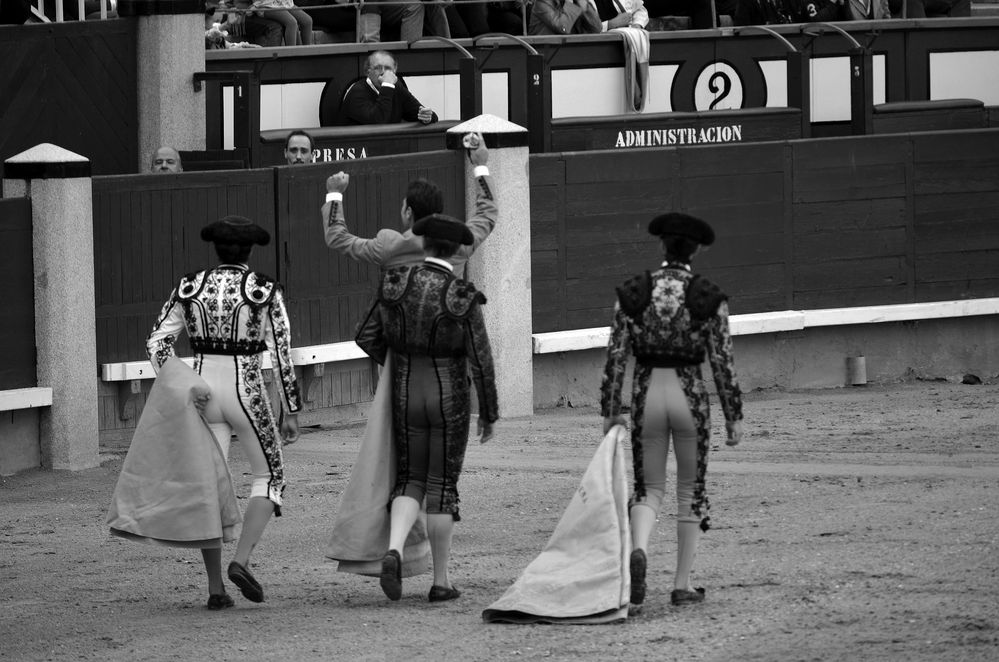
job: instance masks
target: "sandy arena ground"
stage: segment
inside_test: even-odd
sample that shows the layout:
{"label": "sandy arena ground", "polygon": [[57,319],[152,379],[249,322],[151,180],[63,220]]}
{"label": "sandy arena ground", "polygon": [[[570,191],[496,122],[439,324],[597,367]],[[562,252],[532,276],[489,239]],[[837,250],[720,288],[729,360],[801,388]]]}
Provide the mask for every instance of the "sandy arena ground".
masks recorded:
{"label": "sandy arena ground", "polygon": [[[112,539],[104,518],[125,451],[104,448],[101,468],[76,473],[33,471],[0,480],[0,660],[715,660],[719,661],[902,660],[917,662],[999,659],[999,409],[999,384],[915,383],[820,391],[750,393],[746,403],[746,440],[737,450],[721,445],[721,413],[715,402],[715,445],[708,474],[714,528],[703,537],[694,582],[707,588],[707,602],[680,609],[669,606],[675,542],[674,518],[664,511],[650,551],[649,594],[644,613],[623,623],[597,626],[520,626],[483,624],[480,612],[504,592],[542,548],[575,489],[598,441],[600,420],[595,409],[560,409],[498,423],[498,436],[486,446],[470,445],[462,480],[463,516],[455,537],[452,578],[465,594],[455,602],[430,605],[426,600],[430,575],[406,580],[402,601],[388,602],[375,580],[337,573],[322,552],[363,431],[360,425],[312,427],[286,453],[289,480],[284,517],[273,520],[253,558],[253,570],[266,589],[266,603],[250,604],[230,586],[238,605],[222,612],[208,612],[200,553]],[[238,491],[245,494],[245,465],[235,444],[232,465]]]}

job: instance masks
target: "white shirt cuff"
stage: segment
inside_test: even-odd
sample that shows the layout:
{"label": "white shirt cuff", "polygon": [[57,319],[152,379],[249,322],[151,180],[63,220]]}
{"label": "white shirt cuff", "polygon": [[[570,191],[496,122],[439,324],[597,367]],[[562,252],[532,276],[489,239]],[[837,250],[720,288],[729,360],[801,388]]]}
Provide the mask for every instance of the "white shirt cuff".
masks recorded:
{"label": "white shirt cuff", "polygon": [[487,165],[478,165],[473,168],[473,177],[479,177],[486,176],[490,174]]}
{"label": "white shirt cuff", "polygon": [[327,203],[332,201],[342,202],[343,198],[343,194],[339,192],[327,192],[325,200]]}

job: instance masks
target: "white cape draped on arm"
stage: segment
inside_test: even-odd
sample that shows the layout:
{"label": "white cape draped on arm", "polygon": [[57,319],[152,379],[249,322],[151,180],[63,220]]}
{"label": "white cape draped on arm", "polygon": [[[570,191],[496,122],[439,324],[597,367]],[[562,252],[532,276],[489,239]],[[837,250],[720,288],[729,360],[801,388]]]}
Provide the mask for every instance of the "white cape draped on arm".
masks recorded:
{"label": "white cape draped on arm", "polygon": [[[392,407],[391,388],[393,355],[389,351],[378,383],[357,457],[352,468],[350,478],[342,496],[325,556],[339,562],[338,571],[373,576],[380,575],[382,558],[388,550],[390,522],[388,506],[395,479],[395,449],[392,438]],[[427,572],[430,567],[430,549],[426,532],[425,515],[422,511],[410,532],[403,550],[402,577],[409,577]]]}
{"label": "white cape draped on arm", "polygon": [[241,520],[227,463],[213,434],[193,404],[195,396],[210,391],[206,382],[180,359],[172,357],[160,369],[144,406],[115,488],[107,519],[112,534],[129,539],[180,547],[217,548],[234,538],[234,528]]}

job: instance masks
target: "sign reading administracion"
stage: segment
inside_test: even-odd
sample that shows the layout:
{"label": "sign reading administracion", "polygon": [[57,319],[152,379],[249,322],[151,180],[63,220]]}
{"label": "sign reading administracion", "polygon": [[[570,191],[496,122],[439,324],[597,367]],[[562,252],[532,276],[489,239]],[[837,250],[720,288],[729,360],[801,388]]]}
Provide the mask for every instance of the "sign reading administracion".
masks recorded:
{"label": "sign reading administracion", "polygon": [[742,124],[737,124],[719,126],[697,127],[684,127],[661,129],[622,130],[617,132],[614,148],[649,147],[712,144],[738,142],[743,140]]}

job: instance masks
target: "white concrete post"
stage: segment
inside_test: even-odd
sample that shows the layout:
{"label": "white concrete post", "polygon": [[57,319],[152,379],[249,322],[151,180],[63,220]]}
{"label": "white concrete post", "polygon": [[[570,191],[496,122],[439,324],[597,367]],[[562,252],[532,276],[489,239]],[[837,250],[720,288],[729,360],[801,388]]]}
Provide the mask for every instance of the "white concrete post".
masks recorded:
{"label": "white concrete post", "polygon": [[137,17],[137,51],[139,153],[138,172],[148,172],[152,153],[161,146],[169,146],[179,150],[204,150],[206,145],[206,120],[204,87],[199,93],[194,91],[193,74],[205,70],[205,36],[204,2],[193,0],[119,0],[118,15]]}
{"label": "white concrete post", "polygon": [[53,388],[52,406],[41,411],[39,425],[41,465],[54,469],[78,470],[99,466],[99,438],[97,373],[91,164],[87,158],[50,144],[42,144],[8,159],[4,164],[3,197],[29,197],[32,205],[35,318],[38,386]]}
{"label": "white concrete post", "polygon": [[[463,149],[460,138],[468,132],[481,132],[489,149],[488,167],[496,189],[494,193],[499,209],[498,221],[491,235],[479,248],[468,263],[469,278],[487,298],[484,314],[495,364],[500,415],[504,417],[526,416],[533,414],[533,367],[529,163],[529,134],[525,128],[492,115],[481,115],[448,129],[446,143],[449,149]],[[472,174],[472,165],[466,160],[466,218],[474,212],[476,184]]]}

